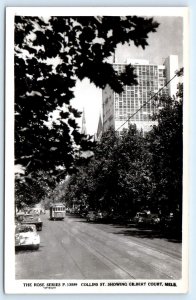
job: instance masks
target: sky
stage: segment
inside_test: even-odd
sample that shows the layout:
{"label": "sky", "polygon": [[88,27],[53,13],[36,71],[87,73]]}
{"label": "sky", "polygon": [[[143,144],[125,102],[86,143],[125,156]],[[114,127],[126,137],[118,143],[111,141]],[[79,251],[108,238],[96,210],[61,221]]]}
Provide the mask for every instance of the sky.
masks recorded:
{"label": "sky", "polygon": [[[126,45],[119,45],[116,50],[115,55],[115,61],[118,63],[124,63],[127,58],[146,59],[151,63],[159,64],[163,64],[165,58],[172,54],[174,55],[178,55],[179,63],[180,68],[183,64],[183,55],[182,51],[183,47],[183,34],[182,25],[183,27],[182,17],[153,17],[160,24],[156,33],[150,33],[147,41],[149,45],[148,45],[144,51],[140,46],[139,48],[131,44],[130,46]],[[74,90],[75,97],[72,101],[72,106],[76,108],[82,112],[84,108],[85,113],[87,133],[92,135],[97,132],[98,123],[99,117],[102,111],[102,90],[95,87],[97,86],[90,83],[88,79],[84,79],[82,82],[78,81]],[[81,118],[78,122],[79,126],[81,126]]]}

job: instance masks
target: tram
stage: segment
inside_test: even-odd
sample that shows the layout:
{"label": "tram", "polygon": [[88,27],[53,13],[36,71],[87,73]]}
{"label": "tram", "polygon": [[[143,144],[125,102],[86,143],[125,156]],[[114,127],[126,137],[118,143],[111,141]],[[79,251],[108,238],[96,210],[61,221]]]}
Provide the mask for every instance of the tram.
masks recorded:
{"label": "tram", "polygon": [[65,205],[61,203],[55,203],[51,205],[50,208],[50,220],[63,220],[65,217]]}

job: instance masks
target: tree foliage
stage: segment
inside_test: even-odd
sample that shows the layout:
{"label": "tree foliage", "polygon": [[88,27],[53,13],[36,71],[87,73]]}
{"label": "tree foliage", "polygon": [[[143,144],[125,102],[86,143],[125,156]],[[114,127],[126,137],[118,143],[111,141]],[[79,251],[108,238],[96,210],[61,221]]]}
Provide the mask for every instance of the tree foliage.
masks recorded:
{"label": "tree foliage", "polygon": [[[77,79],[89,78],[97,87],[103,88],[108,84],[115,92],[121,92],[124,84],[135,84],[137,80],[131,66],[126,70],[127,74],[117,74],[107,60],[114,52],[118,44],[133,43],[137,46],[146,47],[149,32],[155,32],[158,25],[153,19],[133,16],[127,17],[53,17],[46,18],[15,16],[15,153],[16,163],[24,167],[27,174],[33,174],[38,169],[45,170],[51,174],[60,176],[62,169],[70,173],[74,171],[76,153],[79,147],[88,150],[93,146],[89,139],[80,133],[75,119],[80,117],[80,113],[72,107],[70,102],[74,97],[73,89]],[[59,110],[58,121],[52,120],[51,113],[55,110]]]}
{"label": "tree foliage", "polygon": [[56,185],[56,181],[54,177],[50,176],[45,172],[41,170],[39,170],[31,176],[32,175],[24,177],[26,178],[21,178],[21,177],[17,175],[16,177],[15,186],[15,202],[17,209],[21,209],[25,207],[26,206],[32,207],[39,202],[44,199],[46,194],[50,194],[53,189],[54,189]]}
{"label": "tree foliage", "polygon": [[177,96],[179,98],[172,98],[164,95],[159,100],[160,108],[154,116],[157,123],[148,134],[143,135],[142,133],[137,131],[135,126],[131,125],[128,131],[125,131],[122,136],[118,136],[114,131],[109,131],[104,134],[100,143],[96,146],[93,157],[87,166],[81,167],[78,173],[72,177],[65,191],[65,202],[69,198],[68,205],[85,203],[90,209],[112,211],[125,215],[127,211],[132,215],[144,209],[148,209],[154,212],[166,215],[171,212],[178,215],[178,230],[181,231],[182,201],[182,180],[183,142],[182,135],[183,129],[182,124],[183,92],[180,84]]}
{"label": "tree foliage", "polygon": [[148,198],[146,195],[148,194],[148,171],[144,167],[144,162],[147,154],[146,154],[144,138],[136,129],[135,125],[131,125],[128,132],[124,132],[123,136],[119,137],[114,131],[109,131],[104,134],[101,141],[97,146],[94,152],[94,156],[91,161],[87,166],[81,168],[79,172],[71,178],[68,188],[65,192],[65,197],[74,200],[75,203],[84,203],[91,208],[97,210],[99,209],[108,211],[112,210],[123,214],[130,210],[134,214],[138,206],[142,204],[147,206]]}
{"label": "tree foliage", "polygon": [[177,210],[182,211],[182,175],[183,153],[183,97],[183,87],[181,83],[178,90],[177,99],[168,97],[161,98],[160,101],[162,108],[155,116],[158,122],[158,125],[153,127],[147,138],[149,147],[149,152],[151,156],[151,160],[150,167],[154,188],[152,192],[152,199],[156,199],[156,204],[164,211],[173,211]]}

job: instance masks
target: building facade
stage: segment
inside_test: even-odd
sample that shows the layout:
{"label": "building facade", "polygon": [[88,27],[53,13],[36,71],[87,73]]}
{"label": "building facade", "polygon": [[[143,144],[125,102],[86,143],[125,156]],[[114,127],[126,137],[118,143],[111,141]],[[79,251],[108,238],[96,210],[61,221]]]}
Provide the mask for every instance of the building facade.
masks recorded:
{"label": "building facade", "polygon": [[174,55],[170,55],[165,61],[163,65],[150,64],[148,60],[143,60],[133,59],[127,60],[127,64],[114,63],[113,66],[116,71],[120,73],[124,71],[126,65],[130,64],[134,67],[137,77],[138,85],[128,85],[124,86],[124,91],[120,94],[115,93],[108,85],[102,92],[103,118],[103,131],[107,131],[109,128],[113,128],[118,131],[121,131],[128,128],[129,124],[136,124],[138,130],[149,131],[154,122],[150,119],[157,107],[156,107],[154,99],[150,100],[153,96],[159,92],[159,95],[164,94],[172,96],[176,94],[177,88],[177,82],[175,77],[168,86],[164,87],[167,82],[172,79],[178,69],[178,56]]}

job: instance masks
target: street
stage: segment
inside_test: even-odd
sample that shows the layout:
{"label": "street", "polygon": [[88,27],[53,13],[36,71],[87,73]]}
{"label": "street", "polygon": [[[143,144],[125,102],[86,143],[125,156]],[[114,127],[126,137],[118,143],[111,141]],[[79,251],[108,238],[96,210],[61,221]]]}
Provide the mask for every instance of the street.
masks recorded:
{"label": "street", "polygon": [[41,240],[39,251],[33,251],[29,250],[16,252],[15,269],[16,279],[181,279],[181,243],[176,243],[154,236],[147,231],[129,227],[117,225],[92,223],[87,223],[85,219],[69,215],[62,221],[50,221],[48,213],[41,216],[43,223],[43,229],[39,232]]}

